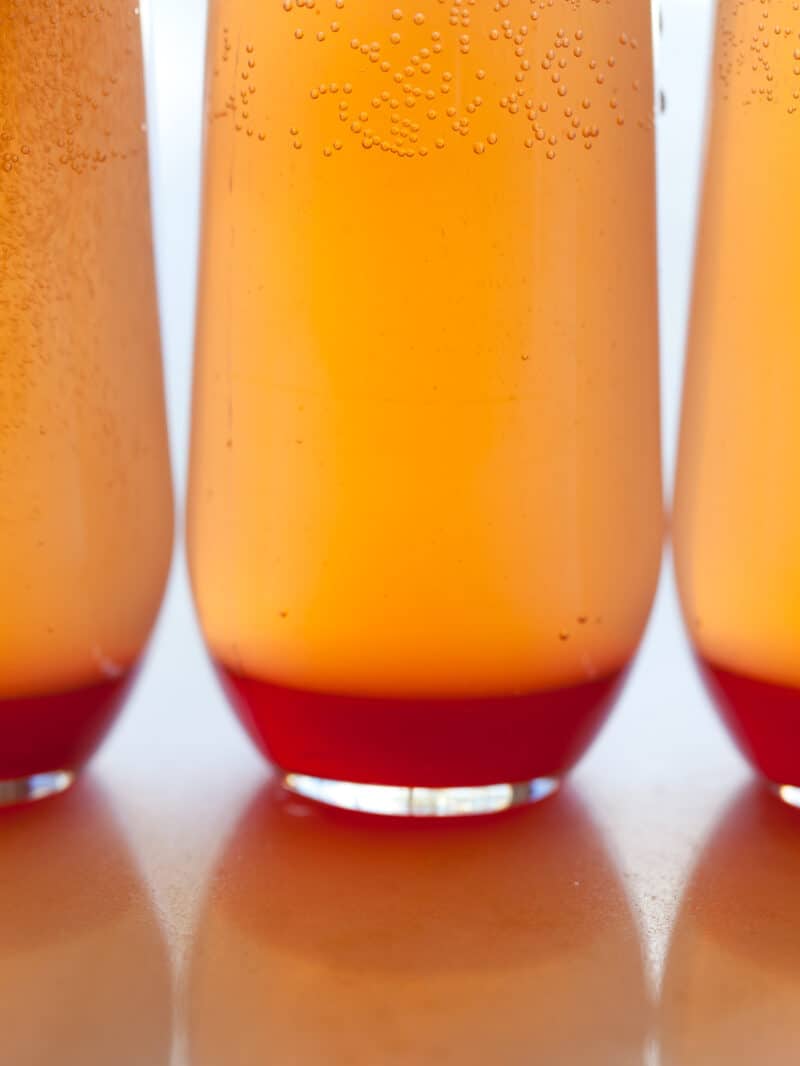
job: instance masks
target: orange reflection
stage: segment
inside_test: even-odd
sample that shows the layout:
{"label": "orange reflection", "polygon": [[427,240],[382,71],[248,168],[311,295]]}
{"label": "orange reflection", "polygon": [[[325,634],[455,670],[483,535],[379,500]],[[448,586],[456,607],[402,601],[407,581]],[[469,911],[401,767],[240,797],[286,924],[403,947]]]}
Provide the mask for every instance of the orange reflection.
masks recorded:
{"label": "orange reflection", "polygon": [[663,985],[661,1026],[662,1066],[751,1066],[755,1063],[783,1066],[800,1062],[800,900],[796,892],[800,873],[800,815],[753,785],[744,788],[729,806],[704,851],[688,887],[672,937]]}
{"label": "orange reflection", "polygon": [[299,801],[272,787],[260,792],[242,817],[213,876],[196,937],[190,971],[189,1033],[192,1066],[275,1063],[296,1066],[363,1066],[433,1063],[575,1066],[640,1066],[648,1024],[647,998],[639,941],[621,884],[599,834],[578,799],[568,792],[539,806],[487,819],[427,823],[369,819]]}
{"label": "orange reflection", "polygon": [[171,982],[165,946],[153,910],[122,833],[101,790],[87,780],[62,797],[35,806],[0,812],[0,1027],[3,1062],[17,1066],[120,1066],[164,1066],[169,1060],[171,1036]]}

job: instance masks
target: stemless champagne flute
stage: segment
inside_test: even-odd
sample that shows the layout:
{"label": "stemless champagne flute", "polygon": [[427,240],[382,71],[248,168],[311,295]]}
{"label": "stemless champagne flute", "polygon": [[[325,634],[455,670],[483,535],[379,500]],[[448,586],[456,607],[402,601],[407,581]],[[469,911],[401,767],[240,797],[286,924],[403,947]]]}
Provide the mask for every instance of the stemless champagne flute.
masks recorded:
{"label": "stemless champagne flute", "polygon": [[800,784],[800,418],[800,361],[795,350],[800,329],[795,253],[800,233],[800,206],[794,193],[800,182],[800,14],[792,0],[721,0],[718,9],[710,134],[700,226],[679,455],[674,534],[677,575],[685,619],[707,683],[738,745],[759,771],[791,800]]}
{"label": "stemless champagne flute", "polygon": [[151,244],[140,24],[134,5],[115,0],[96,5],[70,5],[44,0],[0,0],[0,575],[0,804],[63,789],[105,734],[124,695],[159,606],[171,553],[172,505]]}
{"label": "stemless champagne flute", "polygon": [[197,606],[211,654],[243,724],[294,789],[335,804],[391,813],[446,814],[493,810],[547,794],[593,739],[637,644],[651,602],[661,550],[651,43],[649,5],[632,0],[596,4],[479,0],[451,7],[425,0],[408,7],[343,0],[212,0],[209,29],[205,193],[189,509],[189,557]]}

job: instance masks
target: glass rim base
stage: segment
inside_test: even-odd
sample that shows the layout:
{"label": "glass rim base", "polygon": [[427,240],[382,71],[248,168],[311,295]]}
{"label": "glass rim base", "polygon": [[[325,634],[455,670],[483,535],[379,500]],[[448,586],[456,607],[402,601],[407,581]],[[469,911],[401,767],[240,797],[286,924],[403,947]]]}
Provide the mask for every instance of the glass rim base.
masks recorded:
{"label": "glass rim base", "polygon": [[541,801],[556,792],[560,784],[559,777],[541,777],[521,782],[449,787],[394,786],[327,779],[286,771],[281,782],[289,792],[331,807],[374,815],[415,818],[442,818],[486,815]]}
{"label": "glass rim base", "polygon": [[31,803],[56,795],[68,789],[74,782],[76,775],[74,771],[62,769],[10,779],[0,779],[0,808]]}
{"label": "glass rim base", "polygon": [[800,786],[769,781],[767,784],[770,792],[776,797],[788,806],[796,809],[800,809]]}

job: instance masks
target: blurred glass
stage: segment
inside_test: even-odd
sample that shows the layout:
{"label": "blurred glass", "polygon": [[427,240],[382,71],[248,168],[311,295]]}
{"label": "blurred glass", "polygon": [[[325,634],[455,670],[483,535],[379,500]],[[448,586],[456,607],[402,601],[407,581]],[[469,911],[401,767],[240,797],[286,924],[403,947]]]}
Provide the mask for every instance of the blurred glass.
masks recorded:
{"label": "blurred glass", "polygon": [[107,731],[134,673],[161,600],[172,547],[172,504],[151,243],[142,58],[138,9],[116,0],[93,6],[53,4],[50,0],[0,0],[0,570],[3,579],[0,618],[0,805],[63,788]]}
{"label": "blurred glass", "polygon": [[721,0],[718,8],[705,184],[701,210],[685,386],[675,510],[675,558],[685,620],[711,692],[742,752],[775,785],[800,786],[800,660],[796,654],[800,632],[800,499],[796,490],[800,477],[800,364],[795,351],[800,322],[794,255],[800,232],[800,207],[793,193],[800,178],[800,12],[793,0]]}

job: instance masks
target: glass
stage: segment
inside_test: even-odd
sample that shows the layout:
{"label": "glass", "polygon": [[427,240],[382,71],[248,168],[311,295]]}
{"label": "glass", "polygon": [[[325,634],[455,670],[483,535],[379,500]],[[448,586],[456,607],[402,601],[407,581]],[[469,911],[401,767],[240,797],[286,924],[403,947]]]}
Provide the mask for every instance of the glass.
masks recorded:
{"label": "glass", "polygon": [[481,1],[454,9],[423,0],[408,8],[347,0],[213,1],[209,14],[205,193],[189,509],[189,557],[198,611],[219,674],[247,730],[298,791],[341,805],[398,814],[449,814],[491,810],[547,794],[588,745],[604,718],[646,623],[661,552],[651,37],[649,7],[633,0],[587,5]]}
{"label": "glass", "polygon": [[677,573],[685,620],[710,691],[741,750],[758,770],[791,800],[800,781],[800,657],[800,575],[797,546],[800,541],[800,407],[800,364],[795,349],[800,326],[800,307],[794,293],[796,243],[800,233],[800,205],[790,193],[800,181],[800,15],[789,0],[722,0],[718,7],[710,132],[698,244],[677,479],[674,532]]}
{"label": "glass", "polygon": [[3,580],[0,619],[0,805],[65,788],[106,732],[130,683],[160,602],[172,550],[172,505],[151,244],[140,23],[132,5],[114,0],[92,8],[55,6],[48,0],[0,0],[0,571]]}

